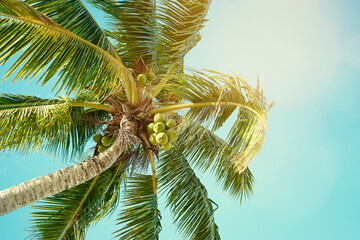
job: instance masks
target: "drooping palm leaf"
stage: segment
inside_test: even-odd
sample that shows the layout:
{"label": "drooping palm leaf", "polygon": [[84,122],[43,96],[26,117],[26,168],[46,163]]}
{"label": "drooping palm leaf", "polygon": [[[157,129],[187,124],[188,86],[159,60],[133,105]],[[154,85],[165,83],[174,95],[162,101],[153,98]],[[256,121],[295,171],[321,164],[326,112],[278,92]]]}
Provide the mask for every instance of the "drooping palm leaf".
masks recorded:
{"label": "drooping palm leaf", "polygon": [[215,175],[216,179],[225,191],[229,191],[229,193],[241,202],[252,194],[255,180],[248,166],[243,172],[239,173],[235,167],[232,160],[236,155],[228,144],[215,134],[204,127],[200,124],[194,123],[186,127],[179,135],[177,141],[177,146],[190,161],[193,164],[198,168],[205,171],[208,170]]}
{"label": "drooping palm leaf", "polygon": [[20,56],[11,67],[5,76],[9,77],[15,70],[18,70],[14,80],[21,79],[29,77],[33,78],[39,73],[43,72],[38,81],[44,84],[49,81],[51,77],[60,72],[59,77],[56,83],[59,91],[64,87],[69,93],[75,90],[82,91],[87,87],[95,90],[101,95],[116,91],[119,86],[130,77],[127,69],[123,66],[122,62],[100,47],[82,38],[56,23],[50,18],[34,9],[22,1],[12,0],[4,0],[0,2],[0,32],[1,36],[0,43],[0,64],[4,63],[16,54],[23,50]]}
{"label": "drooping palm leaf", "polygon": [[208,196],[207,191],[195,174],[182,154],[177,150],[173,149],[173,150],[161,154],[160,163],[158,167],[159,173],[159,182],[161,192],[165,192],[167,196],[167,205],[171,210],[174,217],[174,221],[177,225],[178,229],[186,239],[196,239],[211,240],[220,239],[217,226],[214,220],[214,214],[213,203]]}
{"label": "drooping palm leaf", "polygon": [[102,120],[108,118],[108,113],[103,110],[72,106],[72,102],[80,102],[89,98],[81,96],[74,99],[61,98],[52,100],[39,98],[31,96],[11,94],[0,94],[0,135],[2,136],[0,140],[0,149],[9,151],[14,150],[24,153],[31,151],[43,149],[49,150],[53,152],[60,152],[66,156],[69,152],[72,155],[82,152],[88,139],[100,128],[100,125],[85,121],[88,118]]}
{"label": "drooping palm leaf", "polygon": [[46,199],[31,207],[36,210],[31,213],[33,225],[29,230],[30,232],[29,239],[44,239],[49,240],[54,239],[76,240],[85,239],[86,232],[91,223],[97,222],[98,220],[114,211],[119,201],[120,188],[125,179],[126,170],[128,166],[126,160],[116,166],[112,167],[97,177],[73,188],[64,191]]}
{"label": "drooping palm leaf", "polygon": [[213,124],[213,131],[217,130],[226,122],[233,112],[235,107],[238,109],[237,116],[226,138],[226,143],[232,150],[230,155],[235,157],[234,154],[238,155],[233,162],[237,171],[241,172],[245,169],[252,159],[260,149],[264,141],[266,130],[266,115],[272,105],[267,103],[260,88],[254,89],[244,81],[241,77],[222,74],[215,72],[199,72],[193,71],[192,75],[188,74],[181,74],[181,84],[167,84],[168,91],[172,93],[175,98],[183,100],[183,104],[178,104],[164,103],[165,107],[157,109],[151,110],[152,113],[169,111],[186,108],[190,108],[181,119],[180,128],[186,128],[187,125],[198,122],[207,125]]}
{"label": "drooping palm leaf", "polygon": [[158,235],[161,230],[161,226],[160,221],[161,217],[157,202],[157,196],[154,192],[153,180],[151,175],[135,174],[127,180],[127,185],[126,194],[122,201],[123,210],[120,212],[117,224],[121,224],[121,229],[114,233],[118,233],[117,238],[123,240],[137,239],[150,240],[158,239]]}

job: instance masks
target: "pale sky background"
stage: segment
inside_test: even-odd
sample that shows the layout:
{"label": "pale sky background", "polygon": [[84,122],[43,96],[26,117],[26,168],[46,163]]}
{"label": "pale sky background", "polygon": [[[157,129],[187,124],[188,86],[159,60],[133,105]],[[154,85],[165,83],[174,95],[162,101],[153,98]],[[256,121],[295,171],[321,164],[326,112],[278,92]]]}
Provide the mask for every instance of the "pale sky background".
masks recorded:
{"label": "pale sky background", "polygon": [[[227,73],[236,72],[253,84],[258,73],[266,96],[277,103],[269,113],[267,138],[261,151],[250,165],[256,181],[254,194],[240,206],[228,194],[221,191],[208,175],[199,175],[203,183],[207,186],[210,198],[220,205],[214,216],[223,240],[276,240],[331,239],[354,240],[360,239],[360,162],[359,138],[360,70],[360,0],[214,0],[208,16],[209,21],[201,32],[202,40],[186,57],[185,65],[198,69],[207,68]],[[49,173],[65,166],[60,159],[52,159],[43,154],[26,156],[0,155],[0,190],[29,179]],[[25,207],[0,218],[0,231],[4,240],[25,239],[23,228],[29,226],[29,208]],[[15,93],[50,97],[49,87],[41,88],[24,82],[13,85],[6,82],[0,86],[0,92]],[[106,218],[88,232],[87,240],[110,239],[115,229],[114,214],[112,218]],[[175,231],[168,211],[162,208],[162,226],[161,239],[181,239]],[[2,75],[6,67],[0,66]]]}

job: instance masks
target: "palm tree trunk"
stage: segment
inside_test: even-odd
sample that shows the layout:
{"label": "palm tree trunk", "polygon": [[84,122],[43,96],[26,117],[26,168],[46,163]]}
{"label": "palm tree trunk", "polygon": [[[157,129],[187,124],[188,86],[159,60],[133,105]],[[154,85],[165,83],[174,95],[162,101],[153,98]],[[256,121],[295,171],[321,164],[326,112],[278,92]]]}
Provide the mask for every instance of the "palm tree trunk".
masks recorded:
{"label": "palm tree trunk", "polygon": [[95,177],[106,170],[111,167],[121,154],[137,141],[137,139],[129,129],[120,129],[120,130],[116,140],[111,147],[104,152],[85,161],[70,167],[65,168],[41,177],[36,178],[22,183],[16,186],[0,191],[0,215],[4,215],[19,208],[53,195],[70,188],[74,187]]}

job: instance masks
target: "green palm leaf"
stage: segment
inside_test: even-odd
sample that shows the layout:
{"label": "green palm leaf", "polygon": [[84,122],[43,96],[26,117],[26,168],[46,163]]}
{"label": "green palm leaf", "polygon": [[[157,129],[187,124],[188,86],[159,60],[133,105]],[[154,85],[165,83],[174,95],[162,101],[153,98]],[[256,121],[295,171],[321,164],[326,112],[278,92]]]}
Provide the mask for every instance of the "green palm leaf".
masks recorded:
{"label": "green palm leaf", "polygon": [[249,168],[247,166],[244,171],[240,173],[236,169],[232,159],[239,153],[235,154],[230,146],[223,140],[215,134],[204,127],[200,124],[194,123],[192,125],[188,125],[178,137],[177,142],[178,147],[189,160],[193,164],[198,168],[205,171],[208,170],[215,175],[217,182],[222,186],[224,190],[229,191],[232,196],[241,201],[252,194],[255,180]]}
{"label": "green palm leaf", "polygon": [[120,230],[114,232],[119,234],[115,236],[122,240],[133,239],[153,240],[159,238],[158,235],[161,230],[161,226],[160,221],[161,217],[157,202],[157,196],[154,192],[153,180],[151,175],[135,174],[127,180],[127,186],[125,198],[122,201],[123,209],[119,215],[118,224],[122,225]]}
{"label": "green palm leaf", "polygon": [[112,44],[107,38],[105,34],[101,28],[80,0],[25,0],[25,2],[38,11],[47,16],[66,29],[72,32],[82,38],[98,46],[106,51],[116,58],[118,55],[114,48]]}
{"label": "green palm leaf", "polygon": [[118,43],[116,46],[118,51],[121,55],[124,62],[127,66],[132,66],[136,58],[142,58],[146,64],[152,64],[156,56],[156,33],[157,27],[155,7],[155,0],[129,0],[115,1],[93,0],[89,1],[109,14],[112,20],[113,26],[107,34]]}
{"label": "green palm leaf", "polygon": [[91,180],[75,187],[64,191],[46,199],[31,207],[37,211],[31,213],[33,225],[30,229],[29,239],[61,239],[72,240],[85,239],[86,232],[90,224],[96,222],[105,216],[113,212],[118,204],[121,184],[124,182],[127,166],[127,162],[123,162],[113,167]]}
{"label": "green palm leaf", "polygon": [[159,171],[159,178],[160,188],[162,192],[167,192],[167,205],[171,210],[174,217],[174,221],[177,225],[178,230],[182,232],[182,236],[188,239],[197,239],[210,240],[220,239],[217,226],[214,220],[214,210],[212,204],[212,200],[208,198],[207,192],[205,188],[192,170],[184,156],[177,150],[172,150],[161,154],[160,163],[158,167]]}
{"label": "green palm leaf", "polygon": [[83,120],[87,118],[102,120],[108,117],[108,113],[103,110],[71,106],[73,102],[81,103],[81,100],[88,100],[90,97],[78,97],[74,99],[61,98],[52,100],[39,98],[31,96],[11,94],[0,94],[0,135],[2,136],[0,140],[0,150],[15,150],[24,153],[31,151],[43,149],[61,153],[66,156],[69,152],[72,155],[82,152],[88,139],[100,128],[100,125],[90,123]]}
{"label": "green palm leaf", "polygon": [[86,87],[97,90],[100,95],[115,91],[128,76],[128,71],[123,65],[119,58],[116,58],[106,51],[98,46],[82,38],[68,30],[62,27],[45,15],[37,11],[22,1],[8,0],[0,1],[0,32],[1,36],[0,43],[0,63],[3,64],[10,58],[23,49],[23,51],[21,55],[10,68],[6,75],[8,78],[15,70],[19,70],[13,80],[30,77],[33,78],[44,70],[38,81],[44,84],[49,81],[51,77],[60,72],[56,85],[60,91],[63,87],[69,92],[76,90],[83,91]]}
{"label": "green palm leaf", "polygon": [[173,65],[177,66],[178,71],[183,71],[183,61],[185,56],[197,43],[201,38],[199,32],[202,28],[205,22],[205,18],[211,2],[211,0],[194,0],[190,1],[186,0],[160,0],[157,9],[157,17],[159,24],[160,33],[159,34],[159,39],[161,43],[160,49],[158,51],[157,64],[163,69],[162,73],[166,73],[169,68]]}
{"label": "green palm leaf", "polygon": [[195,0],[191,1],[183,0],[162,0],[158,1],[152,0],[123,0],[119,1],[107,0],[91,0],[89,1],[110,15],[114,28],[109,31],[109,36],[118,42],[116,46],[119,52],[127,64],[132,64],[135,58],[142,57],[146,63],[157,69],[160,74],[165,74],[171,66],[176,66],[176,72],[183,70],[183,60],[185,56],[197,43],[200,39],[199,31],[203,26],[208,9],[211,1],[205,0]]}

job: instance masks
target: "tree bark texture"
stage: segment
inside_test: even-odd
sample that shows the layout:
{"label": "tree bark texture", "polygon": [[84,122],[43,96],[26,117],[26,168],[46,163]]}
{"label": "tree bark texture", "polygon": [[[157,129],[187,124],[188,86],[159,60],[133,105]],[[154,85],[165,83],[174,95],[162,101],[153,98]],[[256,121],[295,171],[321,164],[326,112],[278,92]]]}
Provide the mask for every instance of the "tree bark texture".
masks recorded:
{"label": "tree bark texture", "polygon": [[65,190],[74,187],[95,177],[106,170],[111,167],[121,154],[125,151],[136,141],[136,137],[127,129],[124,130],[120,129],[118,136],[113,145],[104,152],[85,161],[70,167],[65,168],[54,172],[22,183],[16,186],[0,191],[0,215],[4,215],[17,209]]}

